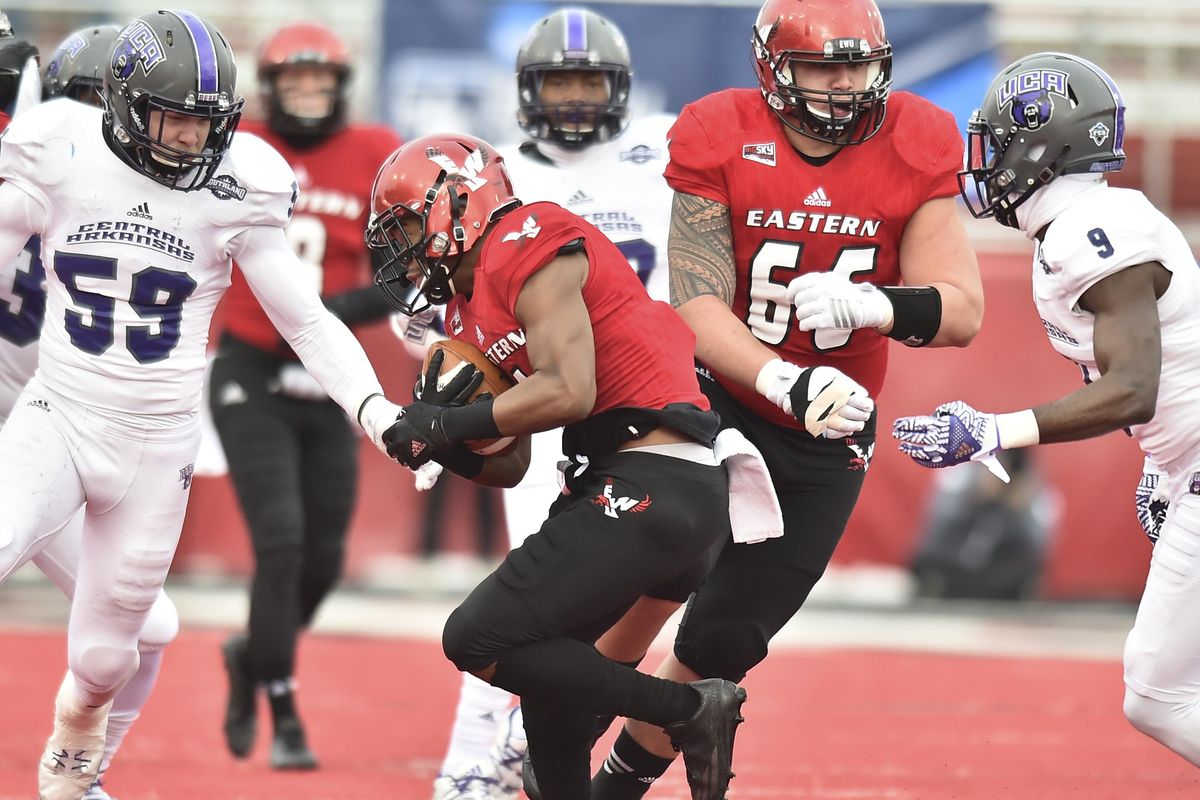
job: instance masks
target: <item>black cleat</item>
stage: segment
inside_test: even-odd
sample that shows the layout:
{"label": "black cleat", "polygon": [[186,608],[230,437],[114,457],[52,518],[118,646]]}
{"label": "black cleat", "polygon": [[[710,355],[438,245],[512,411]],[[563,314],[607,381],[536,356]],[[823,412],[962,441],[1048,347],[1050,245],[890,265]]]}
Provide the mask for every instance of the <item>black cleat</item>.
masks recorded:
{"label": "black cleat", "polygon": [[270,766],[277,770],[312,770],[318,767],[317,759],[308,747],[305,734],[299,718],[282,719],[276,723],[270,758]]}
{"label": "black cleat", "polygon": [[733,777],[732,766],[733,749],[736,727],[744,720],[739,710],[746,699],[746,691],[734,683],[721,679],[706,679],[688,684],[700,693],[701,705],[689,720],[669,724],[664,729],[671,739],[672,746],[683,754],[687,778],[693,800],[725,800],[729,781]]}
{"label": "black cleat", "polygon": [[248,661],[248,635],[236,634],[227,639],[221,647],[224,664],[228,679],[229,688],[224,725],[225,742],[229,750],[235,757],[246,758],[253,748],[257,727],[256,686]]}

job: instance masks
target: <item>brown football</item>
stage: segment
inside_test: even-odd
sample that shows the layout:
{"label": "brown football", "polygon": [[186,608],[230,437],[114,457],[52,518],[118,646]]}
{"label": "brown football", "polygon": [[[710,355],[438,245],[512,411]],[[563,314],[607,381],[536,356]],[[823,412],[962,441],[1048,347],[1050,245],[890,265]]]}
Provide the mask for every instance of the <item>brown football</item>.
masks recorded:
{"label": "brown football", "polygon": [[[482,351],[468,343],[451,339],[446,339],[432,344],[426,353],[422,373],[427,369],[434,354],[441,349],[444,353],[438,384],[440,388],[450,381],[464,363],[472,365],[484,375],[483,382],[471,397],[470,402],[486,392],[496,398],[514,385],[512,379],[502,370],[486,358]],[[506,451],[516,444],[516,436],[484,440],[469,440],[465,443],[471,450],[481,455],[495,455]]]}

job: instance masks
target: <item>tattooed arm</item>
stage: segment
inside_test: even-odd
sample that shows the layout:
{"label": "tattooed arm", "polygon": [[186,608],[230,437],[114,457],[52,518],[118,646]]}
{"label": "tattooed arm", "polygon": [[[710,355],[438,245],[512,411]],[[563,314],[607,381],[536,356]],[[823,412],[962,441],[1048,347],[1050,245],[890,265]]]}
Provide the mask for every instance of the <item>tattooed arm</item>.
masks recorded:
{"label": "tattooed arm", "polygon": [[728,208],[717,201],[677,191],[674,196],[668,246],[668,257],[672,304],[697,336],[696,357],[703,364],[751,389],[755,388],[756,378],[763,366],[777,356],[757,339],[730,310],[736,282],[731,226]]}

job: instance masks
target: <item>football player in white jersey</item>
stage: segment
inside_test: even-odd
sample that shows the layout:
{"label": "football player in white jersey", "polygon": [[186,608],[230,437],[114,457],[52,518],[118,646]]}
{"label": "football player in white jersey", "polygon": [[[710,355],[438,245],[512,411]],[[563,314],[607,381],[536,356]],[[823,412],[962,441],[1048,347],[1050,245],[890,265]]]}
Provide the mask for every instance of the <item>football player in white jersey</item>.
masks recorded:
{"label": "football player in white jersey", "polygon": [[[997,76],[969,124],[968,168],[960,174],[961,192],[973,214],[1019,229],[1034,243],[1033,296],[1053,349],[1080,366],[1085,386],[1063,397],[1025,410],[1001,414],[983,413],[960,401],[941,405],[929,416],[899,418],[892,429],[902,451],[923,467],[943,467],[984,459],[997,450],[1084,439],[1126,428],[1164,477],[1145,476],[1136,493],[1139,519],[1155,543],[1146,586],[1124,653],[1125,714],[1134,726],[1200,767],[1200,520],[1200,314],[1200,270],[1181,231],[1138,191],[1109,187],[1102,175],[1123,167],[1124,102],[1116,85],[1102,69],[1074,55],[1040,52],[1015,61]],[[1166,503],[1165,520],[1151,513],[1151,500]]]}
{"label": "football player in white jersey", "polygon": [[[628,103],[632,73],[630,54],[623,35],[612,21],[589,10],[567,7],[534,23],[519,51],[516,64],[520,125],[529,138],[519,144],[500,148],[516,192],[527,201],[553,201],[584,218],[615,242],[655,299],[668,301],[666,254],[672,193],[662,176],[667,150],[666,135],[675,117],[663,113],[629,120]],[[466,673],[447,752],[435,783],[434,800],[465,798],[515,798],[521,787],[521,764],[525,743],[519,708],[510,709],[513,696]],[[510,546],[516,548],[540,527],[550,504],[560,493],[556,464],[562,459],[561,430],[534,434],[530,467],[520,485],[502,492]],[[614,659],[636,665],[650,642],[603,642],[599,645]],[[665,621],[687,595],[678,598],[643,598],[634,612]]]}
{"label": "football player in white jersey", "polygon": [[[40,256],[40,239],[31,239],[18,259],[11,286],[0,287],[0,355],[0,428],[7,418],[23,388],[33,374],[37,365],[38,340],[45,308],[44,272]],[[103,787],[103,776],[152,691],[162,663],[162,651],[178,632],[178,615],[170,599],[160,590],[137,640],[140,656],[138,670],[115,696],[109,716],[104,751],[98,775],[84,796],[84,800],[112,800]],[[67,97],[99,107],[102,84],[101,68],[107,65],[110,52],[120,28],[112,24],[85,28],[68,35],[49,58],[41,88],[44,98]],[[82,548],[83,512],[81,508],[31,561],[70,598],[74,595]],[[21,113],[29,103],[28,98],[18,97],[13,113]],[[0,105],[7,106],[6,98],[0,95]]]}
{"label": "football player in white jersey", "polygon": [[296,200],[296,183],[284,160],[259,138],[235,133],[243,102],[234,92],[237,71],[228,43],[214,27],[187,11],[160,11],[137,18],[119,33],[104,69],[104,111],[60,98],[24,112],[5,131],[0,153],[0,279],[5,281],[29,236],[40,235],[48,291],[38,366],[0,435],[0,582],[28,560],[83,506],[82,552],[68,631],[68,675],[57,695],[53,731],[37,771],[42,800],[78,800],[95,782],[114,696],[139,669],[138,638],[165,579],[180,534],[199,438],[199,412],[209,320],[237,262],[272,319],[315,378],[377,443],[399,409],[384,399],[378,380],[358,342],[297,275],[305,274],[282,232]]}

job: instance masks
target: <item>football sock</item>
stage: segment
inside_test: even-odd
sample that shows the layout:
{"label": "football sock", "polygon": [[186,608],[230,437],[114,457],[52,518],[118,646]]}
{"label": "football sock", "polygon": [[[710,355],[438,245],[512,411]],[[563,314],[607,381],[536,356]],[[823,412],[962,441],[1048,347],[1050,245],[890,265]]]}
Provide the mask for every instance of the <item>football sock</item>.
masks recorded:
{"label": "football sock", "polygon": [[108,718],[105,747],[101,770],[107,769],[128,731],[140,714],[141,709],[147,701],[156,682],[162,664],[163,650],[140,653],[139,669],[115,696]]}
{"label": "football sock", "polygon": [[[616,718],[615,714],[601,714],[596,716],[596,725],[593,737],[592,746],[605,734]],[[637,669],[644,657],[628,662],[616,662],[633,669]]]}
{"label": "football sock", "polygon": [[289,719],[297,719],[297,713],[294,700],[295,684],[294,680],[290,677],[266,681],[265,688],[276,729],[282,721]]}
{"label": "football sock", "polygon": [[626,730],[622,730],[607,758],[592,780],[591,800],[637,800],[646,794],[655,780],[662,776],[674,760],[663,758],[648,751],[635,741]]}
{"label": "football sock", "polygon": [[448,747],[440,770],[441,774],[452,774],[464,763],[482,760],[488,756],[497,734],[502,716],[512,704],[512,695],[505,690],[489,685],[473,675],[464,672],[461,689]]}
{"label": "football sock", "polygon": [[532,698],[522,698],[522,708],[531,761],[540,795],[546,798],[588,798],[590,790],[590,746],[595,716],[589,712],[568,709],[556,704]]}

